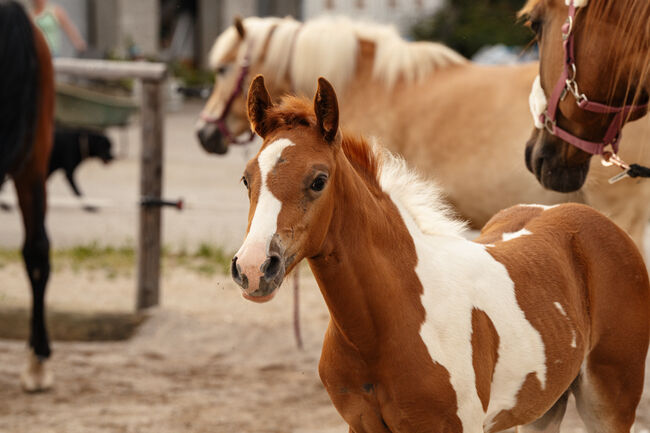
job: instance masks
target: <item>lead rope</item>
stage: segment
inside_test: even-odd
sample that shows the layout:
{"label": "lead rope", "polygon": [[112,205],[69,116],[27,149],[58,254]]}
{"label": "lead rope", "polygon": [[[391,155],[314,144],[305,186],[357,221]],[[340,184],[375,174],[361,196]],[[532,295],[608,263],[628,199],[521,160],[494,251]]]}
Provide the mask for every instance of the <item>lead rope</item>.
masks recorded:
{"label": "lead rope", "polygon": [[634,163],[629,165],[619,158],[617,154],[607,151],[602,154],[602,164],[605,166],[615,165],[624,171],[610,178],[608,182],[611,184],[615,183],[627,177],[634,178],[650,178],[650,168]]}

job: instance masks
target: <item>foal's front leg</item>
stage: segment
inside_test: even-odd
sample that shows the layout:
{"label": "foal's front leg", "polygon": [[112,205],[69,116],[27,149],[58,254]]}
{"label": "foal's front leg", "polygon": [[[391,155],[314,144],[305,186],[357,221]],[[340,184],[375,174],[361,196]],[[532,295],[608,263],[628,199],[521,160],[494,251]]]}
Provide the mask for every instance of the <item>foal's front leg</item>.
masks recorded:
{"label": "foal's front leg", "polygon": [[[30,337],[29,344],[31,349],[28,364],[21,377],[23,388],[30,392],[47,390],[52,386],[52,376],[46,366],[46,362],[51,353],[45,320],[45,312],[44,297],[50,271],[49,252],[49,242],[44,224],[46,200],[45,181],[44,175],[33,174],[21,175],[15,177],[15,184],[22,213],[25,230],[25,240],[22,252],[33,295]],[[24,170],[23,173],[30,173],[30,170]]]}
{"label": "foal's front leg", "polygon": [[369,375],[367,367],[354,348],[347,344],[331,322],[330,323],[325,338],[319,366],[319,373],[322,381],[334,405],[343,418],[349,425],[349,433],[391,433],[383,419],[372,381]]}

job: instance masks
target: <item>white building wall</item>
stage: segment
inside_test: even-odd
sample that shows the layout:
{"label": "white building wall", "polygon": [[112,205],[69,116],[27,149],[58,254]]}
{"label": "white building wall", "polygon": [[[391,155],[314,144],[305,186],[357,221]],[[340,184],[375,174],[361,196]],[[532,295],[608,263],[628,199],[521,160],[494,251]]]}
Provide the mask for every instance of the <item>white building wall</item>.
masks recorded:
{"label": "white building wall", "polygon": [[220,28],[224,29],[232,25],[234,17],[238,15],[242,17],[253,16],[257,16],[257,0],[222,0],[222,8]]}
{"label": "white building wall", "polygon": [[408,35],[411,27],[420,19],[437,11],[443,5],[443,0],[303,0],[303,19],[307,20],[324,14],[333,15],[344,15],[354,19],[363,19],[376,22],[395,25],[402,35]]}
{"label": "white building wall", "polygon": [[160,19],[159,0],[118,0],[118,17],[119,29],[118,33],[120,40],[116,42],[123,48],[128,38],[132,39],[144,55],[153,54],[157,54],[159,49],[159,31]]}

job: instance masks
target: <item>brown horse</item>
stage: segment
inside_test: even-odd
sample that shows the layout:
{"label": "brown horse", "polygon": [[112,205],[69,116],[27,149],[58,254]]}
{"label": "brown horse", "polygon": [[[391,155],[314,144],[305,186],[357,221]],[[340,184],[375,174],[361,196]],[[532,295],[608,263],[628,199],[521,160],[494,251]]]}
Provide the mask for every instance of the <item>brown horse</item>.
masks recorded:
{"label": "brown horse", "polygon": [[475,243],[462,237],[463,224],[453,219],[440,198],[437,186],[424,182],[407,169],[404,162],[381,148],[340,133],[338,103],[332,86],[321,78],[313,105],[306,100],[288,97],[274,106],[260,76],[253,81],[248,96],[248,110],[253,129],[265,140],[258,154],[247,164],[243,178],[250,200],[247,237],[232,262],[232,274],[247,299],[261,303],[273,298],[285,275],[307,258],[332,316],[325,336],[319,368],[321,378],[333,402],[354,433],[385,432],[493,432],[524,424],[524,431],[558,432],[569,393],[575,394],[581,416],[591,432],[629,433],[643,388],[645,359],[650,335],[650,289],[644,261],[629,236],[596,210],[580,204],[516,206],[501,212],[490,220]]}
{"label": "brown horse", "polygon": [[[212,64],[217,72],[214,90],[197,125],[203,147],[209,152],[224,153],[235,137],[249,133],[245,101],[249,81],[257,73],[264,74],[272,99],[277,100],[284,92],[313,96],[318,75],[329,77],[338,90],[345,129],[350,133],[378,137],[389,149],[402,155],[412,165],[424,173],[437,176],[448,201],[478,229],[499,210],[523,202],[550,204],[573,201],[589,204],[607,215],[627,231],[641,247],[650,213],[650,182],[622,182],[609,186],[606,181],[620,171],[616,168],[603,166],[595,160],[585,186],[578,193],[562,194],[544,189],[522,164],[522,143],[530,137],[531,129],[528,100],[531,84],[538,73],[538,65],[534,63],[516,66],[482,66],[471,63],[440,44],[404,41],[391,27],[352,21],[342,18],[322,18],[301,23],[290,18],[249,18],[238,22],[219,36],[212,51]],[[645,121],[627,125],[621,151],[622,158],[650,164],[650,146],[642,146],[643,137],[650,138],[650,129]]]}
{"label": "brown horse", "polygon": [[54,106],[54,74],[49,50],[42,34],[35,28],[23,9],[17,2],[10,0],[0,0],[0,183],[7,174],[14,180],[25,229],[25,240],[22,252],[33,294],[30,339],[30,357],[28,365],[21,378],[24,389],[28,391],[44,390],[51,386],[52,377],[45,364],[50,355],[50,347],[46,329],[44,296],[50,270],[49,255],[49,243],[44,223],[46,208],[46,182],[50,152],[52,146]]}
{"label": "brown horse", "polygon": [[[528,141],[525,160],[529,169],[545,187],[562,192],[576,191],[583,186],[592,155],[604,155],[606,160],[617,153],[623,124],[646,115],[650,90],[650,3],[646,0],[529,0],[520,14],[528,17],[532,29],[536,32],[541,54],[540,75],[535,82],[531,96],[531,107],[536,125],[541,130]],[[636,165],[629,172],[630,176],[650,176],[650,170]],[[623,169],[628,167],[625,163],[619,162]]]}

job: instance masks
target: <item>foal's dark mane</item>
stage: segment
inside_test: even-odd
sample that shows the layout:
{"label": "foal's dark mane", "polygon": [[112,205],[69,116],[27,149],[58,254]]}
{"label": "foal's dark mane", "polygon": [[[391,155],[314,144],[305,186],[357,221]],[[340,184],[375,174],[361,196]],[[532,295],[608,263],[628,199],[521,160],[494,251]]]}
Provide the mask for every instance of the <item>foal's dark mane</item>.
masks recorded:
{"label": "foal's dark mane", "polygon": [[[267,112],[266,122],[265,126],[271,130],[282,127],[291,128],[302,126],[316,127],[316,119],[312,102],[306,99],[290,96],[286,96],[281,99],[280,103],[270,108]],[[357,173],[368,182],[370,186],[380,188],[378,178],[381,165],[380,157],[374,152],[371,145],[362,137],[355,137],[342,133],[341,147],[346,157]]]}
{"label": "foal's dark mane", "polygon": [[31,148],[37,112],[37,104],[39,84],[38,79],[38,62],[34,45],[32,24],[22,6],[13,0],[0,0],[0,59],[0,67],[2,71],[2,80],[0,80],[0,184],[10,168],[20,162],[17,157],[26,155]]}

